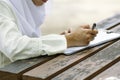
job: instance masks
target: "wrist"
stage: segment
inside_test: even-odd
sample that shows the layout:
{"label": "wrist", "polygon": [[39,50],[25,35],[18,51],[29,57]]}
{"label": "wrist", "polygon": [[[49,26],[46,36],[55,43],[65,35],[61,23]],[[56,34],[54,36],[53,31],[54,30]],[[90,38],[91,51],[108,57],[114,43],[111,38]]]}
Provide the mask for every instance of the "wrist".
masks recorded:
{"label": "wrist", "polygon": [[73,43],[71,34],[66,34],[68,35],[65,35],[67,43],[67,47],[70,47],[74,45],[71,43]]}

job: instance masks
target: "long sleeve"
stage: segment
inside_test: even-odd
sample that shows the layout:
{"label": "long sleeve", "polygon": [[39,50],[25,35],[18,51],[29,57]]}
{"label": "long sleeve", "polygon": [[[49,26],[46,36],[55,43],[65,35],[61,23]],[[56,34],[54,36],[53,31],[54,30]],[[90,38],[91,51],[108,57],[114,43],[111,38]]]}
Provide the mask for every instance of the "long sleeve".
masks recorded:
{"label": "long sleeve", "polygon": [[[64,36],[62,35],[51,34],[51,35],[42,36],[39,38],[31,38],[21,34],[21,33],[18,28],[17,21],[16,23],[16,18],[11,9],[7,4],[0,2],[0,54],[2,54],[6,57],[2,59],[8,58],[11,62],[21,59],[24,59],[32,57],[34,57],[42,55],[52,55],[56,54],[61,53],[65,50],[67,46],[66,44],[66,40]],[[0,60],[0,61],[4,61],[5,60]]]}

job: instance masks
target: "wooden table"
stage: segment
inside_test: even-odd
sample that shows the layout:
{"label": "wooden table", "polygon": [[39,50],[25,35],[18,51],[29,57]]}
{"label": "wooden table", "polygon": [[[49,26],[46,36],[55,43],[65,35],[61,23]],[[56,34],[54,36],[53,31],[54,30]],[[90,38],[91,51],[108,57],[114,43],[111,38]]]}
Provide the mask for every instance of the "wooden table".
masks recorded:
{"label": "wooden table", "polygon": [[[105,78],[112,77],[116,77],[120,79],[120,57],[120,39],[118,39],[113,41],[112,41],[96,47],[82,51],[72,55],[68,56],[64,55],[46,56],[39,57],[26,60],[17,61],[9,65],[4,67],[5,68],[0,68],[0,80],[104,80]],[[116,14],[116,15],[101,21],[97,23],[98,27],[98,28],[102,28],[111,30],[115,32],[120,33],[120,14]]]}

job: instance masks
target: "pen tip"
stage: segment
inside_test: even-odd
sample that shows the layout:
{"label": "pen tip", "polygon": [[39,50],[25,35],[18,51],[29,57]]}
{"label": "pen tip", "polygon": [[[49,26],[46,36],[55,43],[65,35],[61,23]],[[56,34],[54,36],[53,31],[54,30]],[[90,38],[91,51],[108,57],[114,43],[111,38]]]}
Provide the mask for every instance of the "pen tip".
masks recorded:
{"label": "pen tip", "polygon": [[96,26],[96,23],[93,23],[94,26]]}

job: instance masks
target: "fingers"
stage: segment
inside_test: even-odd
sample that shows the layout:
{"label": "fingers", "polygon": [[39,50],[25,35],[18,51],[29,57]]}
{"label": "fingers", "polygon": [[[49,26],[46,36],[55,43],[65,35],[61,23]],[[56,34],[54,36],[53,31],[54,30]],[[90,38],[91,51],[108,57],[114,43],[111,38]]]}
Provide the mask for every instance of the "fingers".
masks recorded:
{"label": "fingers", "polygon": [[81,28],[86,29],[90,29],[90,25],[84,25],[80,26]]}
{"label": "fingers", "polygon": [[94,39],[98,32],[97,30],[88,30],[87,35],[88,41],[90,41],[94,40]]}
{"label": "fingers", "polygon": [[86,36],[88,41],[90,41],[94,40],[95,36],[95,35],[90,34],[86,34],[88,35]]}
{"label": "fingers", "polygon": [[87,45],[93,40],[94,40],[95,36],[90,34],[87,34],[85,39],[84,40],[83,44],[82,45],[82,46],[86,46]]}
{"label": "fingers", "polygon": [[95,35],[99,32],[97,30],[93,30],[90,29],[86,30],[87,33],[93,35]]}

